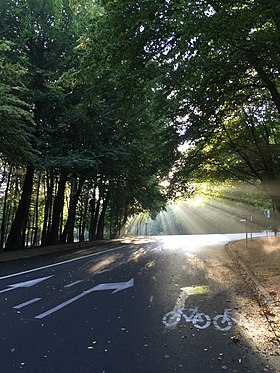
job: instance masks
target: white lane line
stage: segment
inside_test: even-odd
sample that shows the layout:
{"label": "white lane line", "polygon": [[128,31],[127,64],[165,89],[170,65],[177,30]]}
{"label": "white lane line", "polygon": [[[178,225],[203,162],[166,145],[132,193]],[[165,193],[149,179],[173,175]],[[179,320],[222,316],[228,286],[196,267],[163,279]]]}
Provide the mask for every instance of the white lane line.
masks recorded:
{"label": "white lane line", "polygon": [[68,284],[64,286],[64,288],[68,288],[73,286],[79,283],[83,282],[83,280],[79,280]]}
{"label": "white lane line", "polygon": [[41,319],[59,310],[72,303],[88,294],[87,292],[84,292],[72,298],[67,301],[66,301],[51,309],[43,313],[36,316],[35,315],[35,319]]}
{"label": "white lane line", "polygon": [[25,274],[37,271],[44,269],[50,268],[76,261],[84,259],[95,256],[109,252],[115,251],[120,249],[124,247],[124,245],[117,247],[99,252],[76,258],[75,258],[60,262],[44,266],[35,268],[33,269],[20,272],[4,276],[0,277],[0,281],[1,280],[9,278],[14,277]]}
{"label": "white lane line", "polygon": [[20,304],[13,307],[13,309],[20,309],[24,307],[34,303],[42,299],[43,298],[34,298],[30,300]]}
{"label": "white lane line", "polygon": [[95,274],[101,274],[105,272],[109,272],[111,270],[109,269],[103,269],[105,270],[101,270]]}
{"label": "white lane line", "polygon": [[111,283],[99,284],[93,287],[70,299],[45,312],[35,316],[35,319],[42,319],[65,307],[70,304],[91,293],[95,291],[111,290],[115,290],[111,293],[113,294],[120,291],[125,290],[133,286],[134,286],[134,278],[133,278],[126,282],[115,283]]}

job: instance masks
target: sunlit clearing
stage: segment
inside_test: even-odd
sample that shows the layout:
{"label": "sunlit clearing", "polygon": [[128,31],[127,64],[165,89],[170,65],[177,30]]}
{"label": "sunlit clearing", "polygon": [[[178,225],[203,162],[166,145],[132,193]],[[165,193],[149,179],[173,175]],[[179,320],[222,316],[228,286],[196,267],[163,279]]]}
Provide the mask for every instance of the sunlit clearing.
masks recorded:
{"label": "sunlit clearing", "polygon": [[[131,217],[121,231],[120,237],[141,237],[175,235],[219,234],[271,232],[274,231],[277,223],[272,208],[269,208],[270,201],[267,198],[260,190],[254,187],[239,183],[233,185],[229,183],[219,185],[208,183],[190,184],[190,191],[191,198],[185,199],[182,198],[175,203],[171,203],[166,207],[164,211],[160,212],[155,219],[151,219],[146,212]],[[266,207],[261,207],[260,201]]]}
{"label": "sunlit clearing", "polygon": [[137,237],[134,236],[130,237],[125,237],[120,240],[121,242],[126,244],[141,245],[148,243],[150,243],[154,242],[154,239],[151,237]]}
{"label": "sunlit clearing", "polygon": [[[176,203],[168,205],[154,220],[150,219],[146,214],[140,214],[133,217],[126,226],[124,231],[126,236],[143,236],[174,235],[213,234],[263,232],[268,230],[272,231],[275,224],[273,215],[270,210],[265,210],[247,201],[248,195],[252,197],[252,193],[248,192],[245,186],[241,186],[229,188],[222,198],[220,191],[215,191],[213,186],[213,195],[211,198],[204,194],[195,194],[192,199],[185,200],[181,200]],[[207,187],[211,190],[211,185]]]}
{"label": "sunlit clearing", "polygon": [[[175,237],[173,236],[175,235],[168,235],[164,236],[161,236],[161,240],[164,249],[173,250],[184,249],[184,248],[188,249],[192,247],[192,248],[198,245],[210,245],[213,243],[217,244],[217,238],[212,236],[206,235],[198,235],[193,236],[191,235],[179,235]],[[189,254],[185,253],[187,254],[185,255],[191,255]]]}

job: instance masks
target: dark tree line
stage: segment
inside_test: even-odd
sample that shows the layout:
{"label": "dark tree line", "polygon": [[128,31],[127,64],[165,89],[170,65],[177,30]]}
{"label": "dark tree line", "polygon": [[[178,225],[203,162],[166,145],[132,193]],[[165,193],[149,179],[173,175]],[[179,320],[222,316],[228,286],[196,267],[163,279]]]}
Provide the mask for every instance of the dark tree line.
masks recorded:
{"label": "dark tree line", "polygon": [[48,0],[3,1],[0,6],[1,52],[1,98],[0,106],[1,120],[0,137],[3,144],[1,151],[1,208],[2,214],[1,237],[1,247],[10,250],[37,245],[48,245],[79,240],[93,240],[117,236],[130,215],[145,210],[155,213],[165,206],[166,198],[160,190],[159,182],[164,173],[169,169],[176,155],[177,132],[166,120],[155,116],[145,104],[144,100],[155,101],[154,93],[150,90],[145,94],[149,97],[138,103],[125,97],[127,88],[114,73],[106,74],[109,68],[102,56],[102,46],[97,44],[90,46],[95,55],[94,59],[89,58],[86,43],[91,32],[94,41],[100,31],[97,25],[105,10],[99,5],[90,1],[81,2]]}

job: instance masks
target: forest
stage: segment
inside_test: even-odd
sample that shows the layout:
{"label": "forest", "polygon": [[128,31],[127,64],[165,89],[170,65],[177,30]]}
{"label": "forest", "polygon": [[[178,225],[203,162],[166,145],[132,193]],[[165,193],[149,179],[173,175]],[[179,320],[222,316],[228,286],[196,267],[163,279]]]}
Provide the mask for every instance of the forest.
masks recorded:
{"label": "forest", "polygon": [[171,200],[181,196],[190,196],[202,182],[253,186],[276,213],[280,211],[280,0],[78,0],[3,0],[0,5],[0,252],[32,247],[118,237],[122,228],[129,218],[143,212],[154,218]]}

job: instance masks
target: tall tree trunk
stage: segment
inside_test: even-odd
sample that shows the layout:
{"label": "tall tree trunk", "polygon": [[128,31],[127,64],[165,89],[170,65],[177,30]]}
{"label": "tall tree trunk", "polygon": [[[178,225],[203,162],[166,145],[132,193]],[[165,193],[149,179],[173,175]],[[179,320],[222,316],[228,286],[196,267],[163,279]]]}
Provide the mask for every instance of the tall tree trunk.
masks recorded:
{"label": "tall tree trunk", "polygon": [[64,228],[60,238],[60,242],[63,243],[67,242],[70,243],[74,241],[74,227],[76,215],[76,209],[78,201],[80,197],[81,193],[85,180],[86,179],[80,179],[79,182],[76,178],[72,183],[71,188],[70,203],[69,201],[68,217]]}
{"label": "tall tree trunk", "polygon": [[22,189],[21,198],[17,209],[16,214],[11,227],[5,248],[6,251],[18,250],[19,249],[24,248],[25,238],[25,233],[28,217],[31,199],[33,182],[34,170],[32,167],[28,166],[27,168],[25,177]]}
{"label": "tall tree trunk", "polygon": [[52,171],[49,172],[51,173],[47,173],[47,177],[45,185],[46,185],[47,190],[45,193],[45,197],[44,218],[42,231],[41,244],[42,246],[46,245],[47,236],[49,231],[52,202],[53,191],[54,187],[54,176]]}
{"label": "tall tree trunk", "polygon": [[89,197],[90,196],[86,195],[84,200],[83,203],[84,206],[82,215],[81,216],[81,230],[80,241],[85,241],[85,234],[87,219],[88,211],[89,201]]}
{"label": "tall tree trunk", "polygon": [[94,220],[96,209],[96,186],[94,186],[93,197],[89,202],[90,214],[91,214],[90,219],[89,237],[90,242],[91,241],[94,240],[95,229],[94,224]]}
{"label": "tall tree trunk", "polygon": [[33,233],[32,244],[31,244],[33,247],[36,246],[38,239],[39,221],[39,199],[40,189],[41,179],[41,175],[39,174],[38,176],[36,192],[36,197],[34,211],[34,222],[33,226],[34,230]]}
{"label": "tall tree trunk", "polygon": [[61,217],[63,212],[64,198],[64,194],[66,185],[67,177],[67,173],[64,171],[62,171],[60,177],[58,184],[57,193],[54,200],[52,219],[50,230],[48,235],[47,236],[46,244],[49,245],[57,244],[59,241],[59,232]]}
{"label": "tall tree trunk", "polygon": [[0,247],[0,251],[3,251],[4,243],[6,232],[6,227],[7,205],[8,193],[10,185],[11,178],[13,167],[14,166],[10,166],[9,173],[8,171],[8,176],[6,184],[6,188],[4,198],[3,210],[1,226],[1,230]]}
{"label": "tall tree trunk", "polygon": [[103,200],[102,210],[99,218],[96,237],[98,239],[103,239],[104,237],[104,233],[105,217],[109,201],[109,197],[110,195],[109,190]]}
{"label": "tall tree trunk", "polygon": [[97,228],[99,215],[100,209],[101,201],[103,197],[103,193],[104,193],[102,188],[100,188],[99,193],[98,199],[96,203],[93,219],[92,223],[91,221],[92,233],[92,240],[95,240],[97,237]]}

